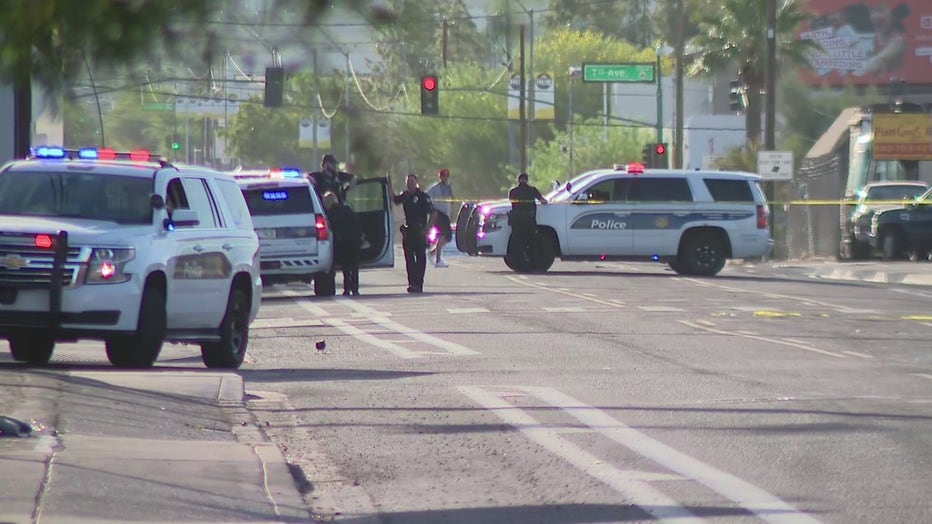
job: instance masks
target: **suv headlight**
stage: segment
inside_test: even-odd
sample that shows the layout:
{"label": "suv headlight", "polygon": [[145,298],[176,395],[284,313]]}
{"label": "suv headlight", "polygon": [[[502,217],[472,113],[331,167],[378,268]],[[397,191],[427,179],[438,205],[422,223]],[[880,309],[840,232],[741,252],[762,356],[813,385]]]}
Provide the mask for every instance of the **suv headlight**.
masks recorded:
{"label": "suv headlight", "polygon": [[132,248],[93,248],[91,255],[85,280],[86,284],[106,284],[127,282],[132,275],[124,271],[126,264],[134,258],[136,251]]}

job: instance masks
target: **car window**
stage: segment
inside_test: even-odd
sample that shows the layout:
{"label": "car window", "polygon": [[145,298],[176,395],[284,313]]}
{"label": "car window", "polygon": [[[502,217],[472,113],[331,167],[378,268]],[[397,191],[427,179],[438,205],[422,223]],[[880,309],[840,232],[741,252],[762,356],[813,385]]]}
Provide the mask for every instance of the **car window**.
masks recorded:
{"label": "car window", "polygon": [[347,202],[353,210],[357,212],[378,211],[383,211],[385,199],[383,192],[383,185],[378,183],[365,183],[356,185],[351,191],[347,192]]}
{"label": "car window", "polygon": [[216,215],[215,207],[212,202],[207,186],[206,180],[201,178],[189,177],[184,177],[182,181],[187,199],[191,209],[197,212],[199,223],[193,227],[200,228],[215,228],[220,227],[219,219]]}
{"label": "car window", "polygon": [[682,178],[640,178],[631,181],[628,197],[628,202],[692,202],[692,196],[686,179]]}
{"label": "car window", "polygon": [[250,212],[238,184],[231,180],[217,179],[216,183],[223,196],[231,215],[231,219],[234,225],[237,229],[252,230],[253,228],[250,216]]}
{"label": "car window", "polygon": [[243,186],[242,192],[249,210],[252,216],[315,214],[315,208],[309,186],[293,186],[289,187],[269,186],[260,186]]}
{"label": "car window", "polygon": [[586,189],[585,193],[587,201],[598,203],[604,203],[617,201],[621,201],[623,199],[616,199],[615,192],[616,179],[610,179],[608,180],[604,180]]}
{"label": "car window", "polygon": [[750,185],[744,180],[719,179],[713,178],[705,178],[703,180],[714,202],[753,202],[754,200]]}
{"label": "car window", "polygon": [[169,208],[174,209],[190,209],[190,208],[184,188],[180,178],[177,178],[170,180],[167,186],[167,204]]}
{"label": "car window", "polygon": [[924,193],[927,188],[922,186],[910,185],[904,186],[875,186],[870,188],[865,198],[866,201],[877,200],[882,200],[893,201],[907,199],[912,199]]}

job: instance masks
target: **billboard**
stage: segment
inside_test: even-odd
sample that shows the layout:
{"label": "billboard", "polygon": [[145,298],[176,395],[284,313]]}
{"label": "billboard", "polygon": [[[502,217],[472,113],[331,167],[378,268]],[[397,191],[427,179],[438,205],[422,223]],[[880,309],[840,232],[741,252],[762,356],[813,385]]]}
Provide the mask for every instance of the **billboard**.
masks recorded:
{"label": "billboard", "polygon": [[899,114],[874,114],[872,120],[874,135],[873,157],[877,160],[932,160],[932,114],[903,113]]}
{"label": "billboard", "polygon": [[801,71],[802,78],[808,85],[886,85],[892,82],[904,82],[908,84],[932,84],[932,0],[808,0],[808,10],[814,16],[802,29],[797,38],[811,40],[821,45],[822,49],[816,50],[811,57],[812,69]]}

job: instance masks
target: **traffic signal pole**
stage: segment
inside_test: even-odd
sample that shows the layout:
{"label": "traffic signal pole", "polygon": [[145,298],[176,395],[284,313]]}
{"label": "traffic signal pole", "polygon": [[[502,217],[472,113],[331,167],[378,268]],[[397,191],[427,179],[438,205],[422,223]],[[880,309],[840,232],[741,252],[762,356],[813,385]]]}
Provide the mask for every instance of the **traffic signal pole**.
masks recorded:
{"label": "traffic signal pole", "polygon": [[519,102],[519,159],[520,172],[527,172],[527,121],[525,97],[526,88],[525,61],[525,25],[522,24],[519,28],[519,59],[520,79]]}
{"label": "traffic signal pole", "polygon": [[661,61],[660,52],[658,47],[656,58],[656,70],[657,90],[656,99],[657,97],[656,107],[657,111],[656,132],[657,143],[663,143],[663,130],[662,115],[663,111],[662,94],[662,84]]}

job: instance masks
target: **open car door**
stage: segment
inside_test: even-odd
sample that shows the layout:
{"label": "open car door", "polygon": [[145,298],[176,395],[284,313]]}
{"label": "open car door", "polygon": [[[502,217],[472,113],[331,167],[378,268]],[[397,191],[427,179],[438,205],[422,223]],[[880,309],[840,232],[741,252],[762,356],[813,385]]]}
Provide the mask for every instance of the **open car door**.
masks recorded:
{"label": "open car door", "polygon": [[389,188],[389,180],[385,177],[360,179],[353,188],[346,192],[346,201],[356,214],[362,231],[362,245],[360,251],[360,268],[389,267],[394,267],[394,234],[391,199]]}

